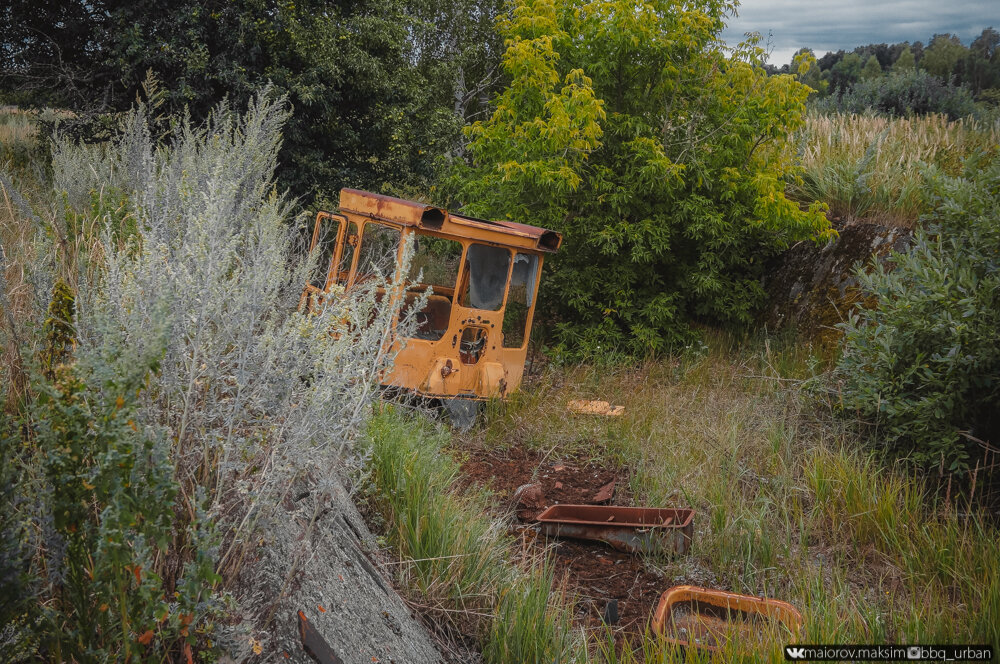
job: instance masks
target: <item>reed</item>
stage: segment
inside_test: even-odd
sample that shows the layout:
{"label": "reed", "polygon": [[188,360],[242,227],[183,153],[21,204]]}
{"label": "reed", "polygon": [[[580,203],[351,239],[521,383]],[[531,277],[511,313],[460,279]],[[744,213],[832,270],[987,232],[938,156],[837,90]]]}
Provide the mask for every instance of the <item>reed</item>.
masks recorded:
{"label": "reed", "polygon": [[831,217],[847,222],[861,220],[911,228],[921,216],[931,209],[925,194],[927,179],[935,174],[959,175],[964,160],[978,154],[989,160],[1000,154],[1000,122],[986,123],[970,119],[950,121],[942,114],[893,119],[871,115],[826,115],[812,112],[797,138],[797,148],[804,171],[801,181],[790,186],[790,194],[802,202],[817,200],[828,203]]}

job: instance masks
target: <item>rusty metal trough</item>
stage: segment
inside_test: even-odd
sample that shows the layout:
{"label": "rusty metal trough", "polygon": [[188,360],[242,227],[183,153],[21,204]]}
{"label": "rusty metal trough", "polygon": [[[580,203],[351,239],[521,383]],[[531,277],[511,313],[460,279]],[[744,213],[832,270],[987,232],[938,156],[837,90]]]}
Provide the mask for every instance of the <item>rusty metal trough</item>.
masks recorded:
{"label": "rusty metal trough", "polygon": [[689,551],[693,534],[693,509],[653,508],[563,504],[549,507],[536,517],[543,533],[549,536],[588,539],[602,541],[619,550],[629,552],[653,553],[659,551],[684,555]]}
{"label": "rusty metal trough", "polygon": [[731,636],[738,635],[742,642],[755,641],[763,645],[773,636],[783,640],[796,633],[801,626],[802,616],[795,608],[786,602],[691,586],[676,586],[664,592],[654,613],[652,625],[655,633],[667,643],[714,652],[720,650]]}

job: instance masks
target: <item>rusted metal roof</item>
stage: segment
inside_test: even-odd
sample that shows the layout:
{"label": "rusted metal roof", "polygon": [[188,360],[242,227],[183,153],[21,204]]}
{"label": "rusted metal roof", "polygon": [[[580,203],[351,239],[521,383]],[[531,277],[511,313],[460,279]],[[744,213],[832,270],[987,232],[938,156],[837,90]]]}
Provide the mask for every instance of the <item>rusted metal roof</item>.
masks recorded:
{"label": "rusted metal roof", "polygon": [[346,188],[341,190],[340,201],[340,211],[357,214],[384,221],[407,226],[414,226],[448,234],[465,237],[481,237],[475,230],[516,238],[528,239],[533,247],[540,251],[553,253],[559,249],[562,238],[561,234],[544,228],[508,221],[494,221],[450,213],[445,209],[425,204],[375,193]]}

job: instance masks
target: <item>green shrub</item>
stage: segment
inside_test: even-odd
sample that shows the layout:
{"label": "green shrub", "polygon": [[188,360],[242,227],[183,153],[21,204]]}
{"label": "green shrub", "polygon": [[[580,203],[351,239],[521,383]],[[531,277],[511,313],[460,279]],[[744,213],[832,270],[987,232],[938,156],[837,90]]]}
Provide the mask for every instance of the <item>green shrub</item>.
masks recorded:
{"label": "green shrub", "polygon": [[858,113],[874,112],[894,117],[904,117],[934,113],[946,114],[951,121],[972,115],[977,111],[971,92],[967,88],[944,81],[920,69],[909,69],[891,73],[886,76],[856,82],[848,92],[816,100],[812,106],[821,112]]}
{"label": "green shrub", "polygon": [[[3,557],[3,589],[18,588],[21,602],[15,614],[3,616],[20,626],[4,637],[23,657],[31,652],[50,661],[141,661],[198,652],[203,659],[212,650],[205,640],[218,613],[213,551],[215,538],[210,524],[203,523],[196,506],[191,504],[192,517],[174,511],[180,487],[169,455],[170,443],[158,430],[140,424],[139,398],[157,364],[157,357],[143,357],[120,347],[106,347],[45,368],[45,376],[37,374],[32,386],[35,397],[28,408],[18,447],[6,445],[4,459],[17,473],[17,481],[8,485],[13,518],[3,526],[20,540],[20,550]],[[197,552],[184,563],[179,563],[181,550]],[[57,289],[60,296],[70,297],[64,283]],[[31,548],[42,555],[23,556]]]}
{"label": "green shrub", "polygon": [[832,235],[820,203],[803,210],[784,196],[786,180],[796,178],[796,166],[777,149],[803,121],[808,88],[790,75],[768,77],[760,65],[763,51],[748,43],[728,57],[718,39],[726,18],[726,7],[717,3],[653,3],[520,0],[503,28],[509,46],[502,62],[511,84],[495,101],[491,118],[467,127],[471,168],[461,174],[457,195],[473,214],[514,220],[553,228],[565,234],[563,248],[549,262],[542,293],[558,322],[559,341],[588,350],[615,347],[640,355],[689,342],[693,320],[736,326],[749,324],[764,295],[760,282],[766,258],[796,240]]}
{"label": "green shrub", "polygon": [[868,272],[855,272],[863,288],[877,298],[877,305],[854,314],[841,326],[846,333],[843,353],[836,371],[840,379],[842,407],[877,427],[877,438],[896,451],[924,465],[946,464],[950,471],[965,471],[973,465],[972,439],[1000,442],[1000,345],[996,342],[1000,321],[1000,164],[995,163],[976,173],[981,164],[970,158],[965,177],[933,180],[938,203],[927,228],[917,229],[910,252],[892,254],[890,264],[877,264]]}

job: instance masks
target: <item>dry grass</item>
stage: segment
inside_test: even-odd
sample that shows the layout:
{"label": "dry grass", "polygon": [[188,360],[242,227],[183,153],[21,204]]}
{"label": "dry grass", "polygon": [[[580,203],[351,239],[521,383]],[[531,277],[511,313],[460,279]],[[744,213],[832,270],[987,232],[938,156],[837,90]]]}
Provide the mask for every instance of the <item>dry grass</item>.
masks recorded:
{"label": "dry grass", "polygon": [[[725,339],[715,338],[710,351],[650,363],[638,369],[582,367],[549,371],[539,383],[506,404],[493,407],[486,428],[465,438],[461,444],[514,445],[585,454],[629,467],[636,503],[696,508],[696,536],[691,557],[653,563],[663,574],[665,587],[688,583],[789,600],[803,611],[807,623],[802,642],[1000,642],[1000,570],[987,561],[1000,559],[996,532],[980,515],[960,516],[956,506],[935,507],[915,480],[900,470],[885,467],[858,451],[858,444],[839,422],[822,417],[803,394],[803,380],[814,371],[807,351],[796,347],[778,353],[768,344],[754,350],[729,350]],[[573,398],[602,399],[627,407],[622,418],[567,417],[565,404]],[[730,659],[781,659],[778,651],[764,656],[735,644]],[[662,661],[647,658],[640,649],[636,661]]]}
{"label": "dry grass", "polygon": [[34,143],[37,135],[37,125],[33,114],[11,107],[0,108],[0,146],[12,146],[16,144],[28,145]]}
{"label": "dry grass", "polygon": [[17,203],[24,204],[10,179],[0,169],[0,342],[2,346],[0,353],[0,382],[7,386],[4,408],[8,412],[14,412],[27,394],[28,382],[25,353],[30,351],[30,343],[33,336],[26,327],[26,323],[34,316],[37,304],[34,289],[30,281],[31,265],[37,257],[36,235],[38,230],[31,218]]}
{"label": "dry grass", "polygon": [[819,200],[828,203],[832,216],[848,220],[861,219],[893,225],[911,227],[929,208],[924,197],[926,179],[931,174],[959,175],[963,159],[980,152],[993,159],[1000,151],[1000,123],[982,124],[970,119],[950,121],[943,114],[895,119],[863,115],[824,115],[811,113],[797,140],[804,172],[802,184],[791,187],[792,196],[804,201]]}

